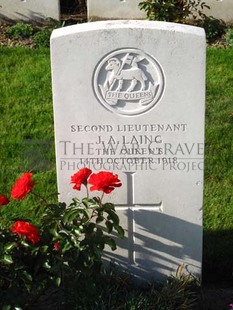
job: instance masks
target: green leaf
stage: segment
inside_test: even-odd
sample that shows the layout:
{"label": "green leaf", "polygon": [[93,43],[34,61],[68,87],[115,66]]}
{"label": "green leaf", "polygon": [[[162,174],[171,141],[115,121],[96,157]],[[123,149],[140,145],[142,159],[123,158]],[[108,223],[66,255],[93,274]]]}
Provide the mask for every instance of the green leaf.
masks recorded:
{"label": "green leaf", "polygon": [[116,248],[116,243],[112,238],[106,237],[105,239],[105,243],[110,246],[112,251],[116,250],[117,246]]}
{"label": "green leaf", "polygon": [[80,229],[80,226],[78,230],[78,228],[74,229],[74,232],[77,237],[79,237],[83,234],[82,233]]}
{"label": "green leaf", "polygon": [[94,258],[100,260],[103,252],[103,249],[98,247],[95,247],[93,251],[94,252],[93,255],[94,253]]}
{"label": "green leaf", "polygon": [[74,221],[74,220],[79,218],[80,214],[82,213],[82,209],[80,208],[75,208],[73,209],[72,209],[67,212],[66,213],[64,216],[64,222],[66,223],[70,223]]}
{"label": "green leaf", "polygon": [[88,207],[92,209],[96,209],[100,208],[101,204],[101,201],[99,197],[94,197],[93,199],[89,199],[89,205]]}
{"label": "green leaf", "polygon": [[11,305],[4,305],[2,308],[2,310],[11,310]]}
{"label": "green leaf", "polygon": [[103,206],[104,210],[105,208],[115,210],[115,208],[114,204],[110,203],[107,203],[103,204]]}
{"label": "green leaf", "polygon": [[53,227],[55,228],[50,229],[50,232],[54,237],[59,238],[60,237],[57,231],[57,228]]}
{"label": "green leaf", "polygon": [[24,276],[24,278],[31,282],[32,282],[32,277],[27,271],[23,271],[22,273]]}
{"label": "green leaf", "polygon": [[71,242],[72,240],[73,244],[76,248],[80,248],[79,243],[79,242],[75,236],[73,234],[71,237]]}
{"label": "green leaf", "polygon": [[86,227],[86,232],[88,233],[92,233],[95,228],[96,228],[96,224],[94,223],[88,223],[88,225]]}
{"label": "green leaf", "polygon": [[101,205],[101,201],[100,197],[93,197],[93,202],[94,200],[96,204],[97,203],[99,205]]}
{"label": "green leaf", "polygon": [[69,236],[69,232],[68,232],[64,229],[60,230],[59,233],[60,235]]}
{"label": "green leaf", "polygon": [[17,245],[15,242],[10,242],[12,243],[8,243],[4,246],[4,250],[7,251],[11,250],[13,248]]}
{"label": "green leaf", "polygon": [[87,210],[85,209],[83,209],[83,213],[87,220],[88,218],[89,220],[90,216]]}
{"label": "green leaf", "polygon": [[72,199],[73,201],[74,202],[70,205],[80,205],[80,199],[79,199],[76,197]]}
{"label": "green leaf", "polygon": [[124,237],[124,233],[125,235],[124,230],[120,225],[117,225],[113,227],[117,230],[117,231],[120,238],[123,239]]}
{"label": "green leaf", "polygon": [[113,221],[114,225],[119,225],[119,218],[117,214],[111,209],[106,209],[105,212],[108,213],[109,217],[108,215],[108,219]]}
{"label": "green leaf", "polygon": [[50,270],[51,268],[50,263],[49,265],[48,261],[46,261],[43,266],[45,266],[43,267],[47,270]]}
{"label": "green leaf", "polygon": [[107,228],[108,233],[111,233],[113,229],[113,223],[109,221],[106,221],[105,224]]}
{"label": "green leaf", "polygon": [[69,218],[71,214],[73,211],[74,210],[69,210],[71,209],[67,210],[66,211],[63,216],[63,221],[64,223],[68,223],[69,222]]}
{"label": "green leaf", "polygon": [[22,240],[21,243],[23,246],[28,248],[29,246],[30,248],[30,244],[28,243],[24,240]]}
{"label": "green leaf", "polygon": [[61,283],[61,277],[56,277],[55,280],[56,285],[59,287]]}
{"label": "green leaf", "polygon": [[82,201],[83,204],[87,209],[89,205],[89,200],[86,196],[86,198],[83,198]]}
{"label": "green leaf", "polygon": [[46,253],[49,247],[50,246],[45,245],[40,247],[41,252]]}
{"label": "green leaf", "polygon": [[12,264],[13,262],[11,255],[7,254],[5,254],[3,258],[3,262],[5,262],[7,264]]}
{"label": "green leaf", "polygon": [[104,219],[104,217],[102,216],[98,216],[96,219],[96,223],[101,223]]}
{"label": "green leaf", "polygon": [[65,242],[67,243],[63,246],[62,251],[62,253],[66,253],[65,252],[70,250],[72,247],[72,246],[69,242]]}
{"label": "green leaf", "polygon": [[[65,210],[66,208],[66,203],[64,202],[59,202],[58,207],[60,208]],[[58,205],[54,204],[55,207],[57,207],[57,206]]]}

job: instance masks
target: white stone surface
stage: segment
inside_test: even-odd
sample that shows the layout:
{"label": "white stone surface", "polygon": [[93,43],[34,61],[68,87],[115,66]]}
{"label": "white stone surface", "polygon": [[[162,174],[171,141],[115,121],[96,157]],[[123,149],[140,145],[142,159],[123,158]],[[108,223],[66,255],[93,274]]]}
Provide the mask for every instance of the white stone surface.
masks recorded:
{"label": "white stone surface", "polygon": [[212,16],[216,18],[221,19],[226,22],[228,23],[232,23],[233,21],[233,1],[231,0],[207,0],[203,1],[208,5],[209,5],[210,9],[204,9],[204,13],[208,16]]}
{"label": "white stone surface", "polygon": [[123,227],[126,229],[126,238],[120,242],[117,252],[106,252],[106,257],[114,259],[140,279],[155,279],[160,280],[174,272],[180,264],[187,264],[190,271],[200,276],[202,260],[202,210],[203,176],[204,119],[205,83],[205,37],[203,29],[194,27],[168,23],[141,21],[109,21],[90,23],[62,28],[54,31],[51,40],[51,53],[58,184],[61,201],[69,202],[73,196],[83,197],[85,193],[74,191],[69,183],[71,175],[84,166],[90,167],[94,172],[104,170],[116,172],[124,185],[120,188],[116,189],[105,199],[116,203]]}
{"label": "white stone surface", "polygon": [[138,6],[138,4],[142,1],[140,0],[87,0],[87,4],[88,20],[91,21],[99,20],[118,19],[145,19],[146,15],[145,11],[140,10]]}
{"label": "white stone surface", "polygon": [[23,21],[39,21],[43,20],[47,18],[51,18],[59,21],[60,15],[60,4],[59,0],[4,0],[0,0],[0,20]]}

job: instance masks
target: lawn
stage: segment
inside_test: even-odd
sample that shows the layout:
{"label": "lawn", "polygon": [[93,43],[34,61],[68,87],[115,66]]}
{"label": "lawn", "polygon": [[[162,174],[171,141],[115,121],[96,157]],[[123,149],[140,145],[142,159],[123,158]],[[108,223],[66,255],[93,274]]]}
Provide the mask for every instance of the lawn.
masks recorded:
{"label": "lawn", "polygon": [[[24,171],[32,171],[38,181],[39,191],[43,193],[50,194],[57,192],[56,185],[55,160],[53,136],[53,119],[52,100],[51,81],[50,58],[48,49],[10,48],[0,48],[0,61],[1,65],[0,78],[1,81],[0,86],[0,149],[0,193],[7,193],[15,179]],[[2,215],[4,220],[9,220],[17,215],[18,205],[16,201],[14,210],[7,214]],[[29,212],[28,216],[30,219],[30,208],[26,207]]]}
{"label": "lawn", "polygon": [[[25,171],[32,171],[38,184],[38,191],[51,195],[56,199],[56,175],[55,166],[52,99],[50,59],[49,49],[10,48],[0,47],[0,61],[1,65],[0,76],[0,167],[0,193],[7,193],[18,176]],[[205,178],[204,201],[204,240],[203,279],[204,283],[218,283],[222,281],[232,282],[233,266],[232,262],[233,252],[233,202],[232,198],[233,170],[232,146],[233,96],[232,88],[233,78],[233,69],[232,65],[233,49],[207,48],[207,68],[206,119]],[[14,202],[8,212],[1,212],[1,223],[7,222],[16,217],[20,211],[18,202]],[[33,198],[29,198],[26,202],[20,202],[20,208],[26,209],[30,220],[30,203],[33,204]],[[35,224],[38,219],[32,219]]]}
{"label": "lawn", "polygon": [[232,262],[233,252],[233,197],[232,193],[233,177],[233,150],[232,146],[233,112],[233,94],[232,90],[233,80],[233,68],[232,63],[233,49],[221,49],[209,48],[207,55],[207,78],[206,82],[207,86],[206,101],[205,152],[205,178],[204,201],[204,265],[203,271],[204,281],[218,281],[226,279],[232,281],[232,276],[233,266]]}

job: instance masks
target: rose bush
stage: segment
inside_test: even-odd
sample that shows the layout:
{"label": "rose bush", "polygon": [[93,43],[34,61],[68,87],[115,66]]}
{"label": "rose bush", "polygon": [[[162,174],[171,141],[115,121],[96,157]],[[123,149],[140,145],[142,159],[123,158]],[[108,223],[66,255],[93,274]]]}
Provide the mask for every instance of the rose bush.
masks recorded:
{"label": "rose bush", "polygon": [[[26,199],[30,193],[39,198],[39,204],[33,208],[34,218],[40,217],[39,225],[31,224],[24,215],[16,219],[9,228],[1,225],[0,238],[0,306],[5,309],[12,309],[23,306],[27,309],[33,309],[33,300],[48,287],[55,284],[65,287],[72,281],[72,285],[77,281],[84,281],[100,272],[103,250],[107,244],[112,250],[116,250],[116,242],[110,235],[114,231],[120,238],[124,238],[124,231],[120,224],[113,203],[103,202],[104,193],[109,194],[117,187],[122,185],[117,175],[104,171],[94,174],[89,168],[84,168],[71,176],[70,182],[74,190],[80,191],[82,186],[86,187],[87,197],[80,199],[74,198],[69,205],[60,202],[52,204],[46,202],[45,198],[35,192],[36,182],[34,182],[32,173],[24,173],[14,184],[11,191],[11,199],[16,200]],[[7,196],[0,194],[0,202],[1,208],[9,208],[11,203]],[[89,186],[91,191],[97,190],[103,192],[102,197],[89,197]]]}

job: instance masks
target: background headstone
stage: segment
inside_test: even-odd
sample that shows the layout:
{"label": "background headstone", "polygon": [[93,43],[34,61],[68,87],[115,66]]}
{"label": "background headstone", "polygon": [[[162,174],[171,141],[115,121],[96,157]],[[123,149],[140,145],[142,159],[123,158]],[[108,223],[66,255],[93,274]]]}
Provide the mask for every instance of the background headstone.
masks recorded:
{"label": "background headstone", "polygon": [[208,16],[212,16],[216,18],[221,19],[225,22],[228,23],[232,23],[233,21],[233,1],[231,0],[205,0],[204,3],[210,7],[210,9],[204,9],[203,12]]}
{"label": "background headstone", "polygon": [[155,278],[160,280],[174,272],[180,264],[187,264],[190,271],[200,276],[202,257],[202,210],[203,176],[204,120],[205,81],[205,37],[203,29],[195,27],[169,23],[141,21],[108,21],[78,25],[55,30],[52,35],[51,50],[56,148],[58,187],[61,201],[71,202],[72,197],[85,195],[74,190],[70,184],[70,176],[83,167],[90,167],[94,172],[102,170],[112,171],[118,175],[124,186],[113,191],[106,199],[116,203],[122,226],[126,229],[126,238],[121,242],[117,252],[106,252],[107,259],[112,258],[141,279]]}
{"label": "background headstone", "polygon": [[87,6],[88,20],[91,21],[101,20],[118,19],[145,19],[146,15],[145,11],[140,10],[138,6],[138,4],[142,1],[140,0],[87,0]]}
{"label": "background headstone", "polygon": [[0,20],[19,21],[41,21],[47,18],[51,18],[56,20],[60,20],[60,1],[58,0],[4,0],[0,0]]}
{"label": "background headstone", "polygon": [[[146,12],[139,9],[138,4],[143,0],[87,0],[87,4],[88,20],[90,21],[112,19],[146,19]],[[228,24],[233,22],[233,0],[206,0],[202,1],[211,8],[210,9],[204,8],[203,11],[207,16],[212,16],[216,18],[221,19]]]}

